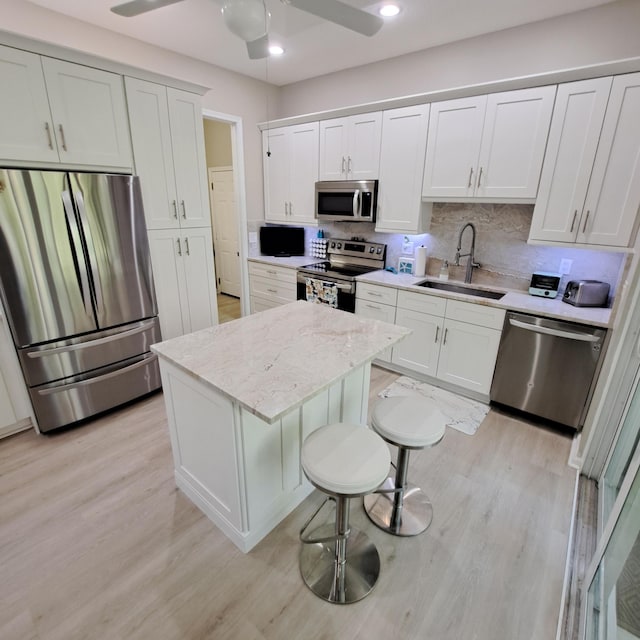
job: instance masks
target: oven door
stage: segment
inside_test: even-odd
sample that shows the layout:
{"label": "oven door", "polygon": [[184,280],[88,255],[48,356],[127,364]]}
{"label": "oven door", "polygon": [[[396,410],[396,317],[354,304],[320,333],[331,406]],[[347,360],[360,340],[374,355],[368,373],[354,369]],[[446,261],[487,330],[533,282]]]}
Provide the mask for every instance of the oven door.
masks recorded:
{"label": "oven door", "polygon": [[307,278],[314,279],[325,283],[329,283],[337,287],[337,308],[346,311],[353,313],[355,312],[355,281],[345,281],[327,277],[318,276],[318,274],[314,274],[297,271],[297,300],[307,300]]}

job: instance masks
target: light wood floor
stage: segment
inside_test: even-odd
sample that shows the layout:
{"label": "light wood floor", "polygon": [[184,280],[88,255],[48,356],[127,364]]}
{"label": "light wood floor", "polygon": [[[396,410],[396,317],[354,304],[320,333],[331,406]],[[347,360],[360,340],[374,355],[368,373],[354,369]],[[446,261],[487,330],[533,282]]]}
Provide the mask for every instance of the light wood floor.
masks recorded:
{"label": "light wood floor", "polygon": [[[391,537],[370,524],[359,501],[352,501],[352,524],[368,531],[381,553],[382,573],[375,591],[361,602],[349,606],[330,605],[316,598],[303,584],[298,572],[298,530],[321,499],[314,493],[251,552],[243,555],[175,486],[162,395],[158,394],[82,427],[47,437],[25,432],[0,441],[0,636],[3,640],[276,639],[553,640],[559,611],[575,472],[566,466],[570,448],[569,437],[492,410],[474,437],[450,429],[438,447],[412,454],[409,477],[431,495],[436,516],[425,534],[412,538]],[[372,395],[397,376],[374,368]]]}
{"label": "light wood floor", "polygon": [[219,320],[219,324],[241,318],[241,307],[239,298],[225,294],[219,293],[217,295],[217,304]]}

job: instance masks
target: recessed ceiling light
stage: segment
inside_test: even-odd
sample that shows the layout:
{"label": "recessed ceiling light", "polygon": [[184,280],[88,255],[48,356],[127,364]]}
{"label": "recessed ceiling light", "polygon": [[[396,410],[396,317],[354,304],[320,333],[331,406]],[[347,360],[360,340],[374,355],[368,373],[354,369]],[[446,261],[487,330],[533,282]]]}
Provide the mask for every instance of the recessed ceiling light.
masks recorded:
{"label": "recessed ceiling light", "polygon": [[384,4],[379,10],[379,14],[384,17],[392,17],[398,15],[400,9],[397,5],[393,4]]}
{"label": "recessed ceiling light", "polygon": [[281,46],[277,45],[270,45],[269,48],[269,53],[276,56],[284,54],[284,50]]}

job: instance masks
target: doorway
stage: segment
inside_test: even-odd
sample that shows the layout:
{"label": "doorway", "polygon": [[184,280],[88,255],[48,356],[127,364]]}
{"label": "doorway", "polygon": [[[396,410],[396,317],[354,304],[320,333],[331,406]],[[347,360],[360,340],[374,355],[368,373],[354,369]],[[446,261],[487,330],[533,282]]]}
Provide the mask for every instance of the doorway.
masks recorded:
{"label": "doorway", "polygon": [[240,119],[229,115],[203,110],[203,119],[210,208],[212,225],[216,278],[218,316],[220,324],[241,317],[248,308],[245,301],[246,281],[246,256],[248,251],[246,233],[246,211],[244,205],[244,178],[242,156],[242,124]]}

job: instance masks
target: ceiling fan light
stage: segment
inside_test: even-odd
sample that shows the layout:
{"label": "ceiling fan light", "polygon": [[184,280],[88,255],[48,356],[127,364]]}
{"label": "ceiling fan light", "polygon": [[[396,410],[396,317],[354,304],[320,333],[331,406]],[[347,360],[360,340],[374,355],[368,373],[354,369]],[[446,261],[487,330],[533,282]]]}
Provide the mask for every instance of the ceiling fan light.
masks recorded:
{"label": "ceiling fan light", "polygon": [[272,55],[277,56],[281,55],[284,53],[284,49],[279,45],[270,45],[269,49],[269,53]]}
{"label": "ceiling fan light", "polygon": [[222,10],[223,18],[230,31],[242,39],[248,42],[256,40],[267,33],[270,14],[265,8],[263,0],[226,0],[223,5]]}
{"label": "ceiling fan light", "polygon": [[384,4],[379,10],[379,14],[384,17],[394,17],[400,13],[400,9],[397,5],[393,4]]}

